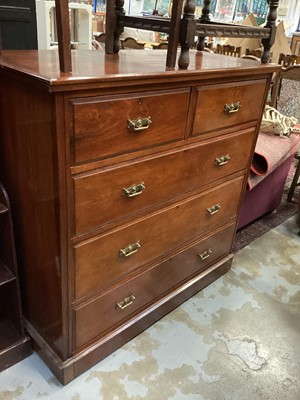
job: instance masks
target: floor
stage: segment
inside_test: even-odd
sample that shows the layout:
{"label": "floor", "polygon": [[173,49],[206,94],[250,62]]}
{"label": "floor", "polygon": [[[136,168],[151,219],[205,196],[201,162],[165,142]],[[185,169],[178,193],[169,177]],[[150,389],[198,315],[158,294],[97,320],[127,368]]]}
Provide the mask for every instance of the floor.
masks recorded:
{"label": "floor", "polygon": [[296,217],[292,217],[281,225],[261,237],[237,253],[231,270],[224,276],[199,293],[126,345],[63,388],[36,354],[0,374],[0,400],[35,400],[39,399],[64,400],[210,400],[300,400],[300,238],[297,234]]}

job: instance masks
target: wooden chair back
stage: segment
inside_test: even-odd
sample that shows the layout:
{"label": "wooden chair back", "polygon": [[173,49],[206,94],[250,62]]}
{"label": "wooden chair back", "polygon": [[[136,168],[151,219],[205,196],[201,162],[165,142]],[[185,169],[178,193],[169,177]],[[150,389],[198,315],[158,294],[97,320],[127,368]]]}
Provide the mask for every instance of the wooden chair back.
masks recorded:
{"label": "wooden chair back", "polygon": [[159,49],[168,49],[168,43],[164,42],[160,43],[158,45],[152,46],[154,50]]}
{"label": "wooden chair back", "polygon": [[213,50],[207,47],[204,47],[203,51],[206,52],[210,53],[214,53]]}
{"label": "wooden chair back", "polygon": [[258,57],[254,55],[248,54],[249,55],[244,54],[246,55],[242,55],[241,58],[246,59],[250,59],[256,61],[261,61],[261,58]]}
{"label": "wooden chair back", "polygon": [[296,64],[300,64],[300,56],[299,56],[292,54],[288,54],[280,53],[278,62],[283,68],[287,68],[292,66]]}
{"label": "wooden chair back", "polygon": [[104,44],[105,44],[106,36],[106,34],[104,33],[100,33],[99,35],[95,36],[95,41],[96,39],[99,43]]}
{"label": "wooden chair back", "polygon": [[260,59],[262,56],[263,50],[259,48],[260,49],[252,49],[246,48],[245,50],[245,54],[246,56],[250,55],[256,57]]}
{"label": "wooden chair back", "polygon": [[300,56],[292,55],[288,54],[286,55],[281,52],[278,62],[282,67],[280,72],[276,74],[272,88],[271,99],[270,105],[275,108],[277,108],[277,103],[279,98],[282,85],[282,80],[284,79],[296,81],[300,81]]}
{"label": "wooden chair back", "polygon": [[[246,48],[245,50],[245,54],[241,56],[243,58],[257,60],[261,60],[263,53],[263,48],[252,49]],[[272,62],[272,52],[270,52],[270,58],[269,62]]]}
{"label": "wooden chair back", "polygon": [[217,44],[217,45],[214,51],[215,53],[219,54],[228,55],[226,56],[240,57],[241,55],[241,47],[237,47],[230,45],[223,45]]}
{"label": "wooden chair back", "polygon": [[124,49],[144,49],[145,47],[145,43],[141,43],[136,40],[137,39],[130,37],[128,37],[123,40],[121,40],[121,48]]}

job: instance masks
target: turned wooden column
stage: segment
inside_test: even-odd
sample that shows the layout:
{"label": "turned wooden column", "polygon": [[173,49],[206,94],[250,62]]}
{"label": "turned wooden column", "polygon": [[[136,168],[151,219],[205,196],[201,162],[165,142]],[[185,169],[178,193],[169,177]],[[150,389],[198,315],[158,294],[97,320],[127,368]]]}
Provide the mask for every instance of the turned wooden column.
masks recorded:
{"label": "turned wooden column", "polygon": [[70,24],[69,21],[69,11],[68,0],[55,0],[56,18],[57,31],[58,39],[58,46],[59,56],[60,72],[72,72],[71,49]]}
{"label": "turned wooden column", "polygon": [[105,50],[106,54],[113,54],[114,50],[114,36],[116,20],[115,9],[115,0],[111,0],[106,3],[106,25],[105,40]]}
{"label": "turned wooden column", "polygon": [[120,49],[120,36],[124,29],[123,28],[118,22],[118,16],[125,15],[124,4],[124,0],[115,0],[115,6],[116,24],[114,36],[114,53],[118,53]]}
{"label": "turned wooden column", "polygon": [[196,26],[195,15],[194,17],[195,9],[195,0],[186,0],[185,3],[183,15],[180,28],[180,37],[179,42],[181,46],[181,50],[178,62],[179,69],[187,69],[189,64],[189,49],[193,46],[195,38]]}
{"label": "turned wooden column", "polygon": [[262,39],[262,42],[264,49],[261,59],[262,63],[268,63],[270,58],[270,52],[271,48],[274,43],[276,34],[276,25],[277,13],[277,9],[279,5],[279,0],[268,0],[269,10],[267,18],[267,22],[265,26],[267,28],[271,28],[271,33],[269,38],[267,39]]}
{"label": "turned wooden column", "polygon": [[[210,12],[210,6],[211,0],[204,0],[203,3],[202,13],[200,18],[200,22],[204,23],[208,23],[210,20],[209,16]],[[204,48],[205,37],[199,36],[198,35],[198,39],[197,50],[201,51],[205,49]]]}
{"label": "turned wooden column", "polygon": [[179,41],[181,18],[183,4],[183,0],[174,0],[173,2],[172,9],[170,27],[168,42],[168,47],[166,65],[167,68],[174,68],[176,63],[177,49]]}
{"label": "turned wooden column", "polygon": [[124,0],[111,0],[106,2],[106,28],[105,47],[105,51],[107,54],[118,53],[120,49],[120,36],[124,29],[122,25],[118,21],[118,16],[125,15],[124,6]]}

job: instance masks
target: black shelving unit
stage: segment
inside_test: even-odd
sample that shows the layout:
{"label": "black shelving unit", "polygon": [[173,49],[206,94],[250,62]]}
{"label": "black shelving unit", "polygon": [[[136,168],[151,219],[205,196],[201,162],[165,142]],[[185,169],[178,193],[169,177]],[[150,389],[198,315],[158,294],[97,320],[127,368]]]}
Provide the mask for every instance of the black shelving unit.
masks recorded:
{"label": "black shelving unit", "polygon": [[36,10],[35,0],[0,0],[0,30],[2,46],[2,49],[11,50],[22,50],[37,49],[37,33]]}
{"label": "black shelving unit", "polygon": [[11,211],[9,200],[6,192],[2,184],[0,184],[0,230],[1,234],[0,247],[0,372],[27,357],[32,353],[31,342],[29,337],[25,332],[23,328],[21,304],[17,266],[13,230]]}

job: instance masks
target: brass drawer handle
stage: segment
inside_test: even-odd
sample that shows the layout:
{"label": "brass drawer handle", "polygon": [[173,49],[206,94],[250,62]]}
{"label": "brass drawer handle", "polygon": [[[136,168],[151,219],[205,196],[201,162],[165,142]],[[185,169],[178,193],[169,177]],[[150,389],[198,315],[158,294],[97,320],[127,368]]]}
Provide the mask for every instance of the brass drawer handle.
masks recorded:
{"label": "brass drawer handle", "polygon": [[138,242],[131,244],[130,244],[126,247],[124,249],[120,249],[119,252],[119,256],[122,257],[127,257],[135,253],[139,250],[141,246],[139,240]]}
{"label": "brass drawer handle", "polygon": [[200,260],[204,260],[208,258],[209,258],[212,253],[212,249],[210,248],[206,250],[202,253],[197,255],[202,259]]}
{"label": "brass drawer handle", "polygon": [[134,131],[140,131],[145,130],[149,128],[151,123],[152,123],[151,117],[150,116],[146,118],[138,118],[135,120],[128,119],[128,128],[133,130]]}
{"label": "brass drawer handle", "polygon": [[216,204],[212,206],[213,207],[207,208],[207,210],[208,214],[211,215],[216,214],[221,208],[220,204]]}
{"label": "brass drawer handle", "polygon": [[224,112],[227,114],[230,114],[238,112],[241,107],[241,106],[240,102],[236,102],[236,103],[225,104],[224,108]]}
{"label": "brass drawer handle", "polygon": [[123,195],[129,197],[134,197],[139,195],[142,194],[142,193],[145,188],[145,186],[143,182],[139,184],[134,184],[131,186],[127,188],[123,188]]}
{"label": "brass drawer handle", "polygon": [[224,155],[219,158],[216,158],[215,161],[215,165],[217,166],[221,166],[227,164],[230,159],[230,158],[229,154],[225,155]]}
{"label": "brass drawer handle", "polygon": [[116,304],[116,308],[118,308],[122,310],[126,308],[132,304],[133,304],[136,298],[134,293],[132,293],[132,294],[125,298],[121,301],[117,303]]}

